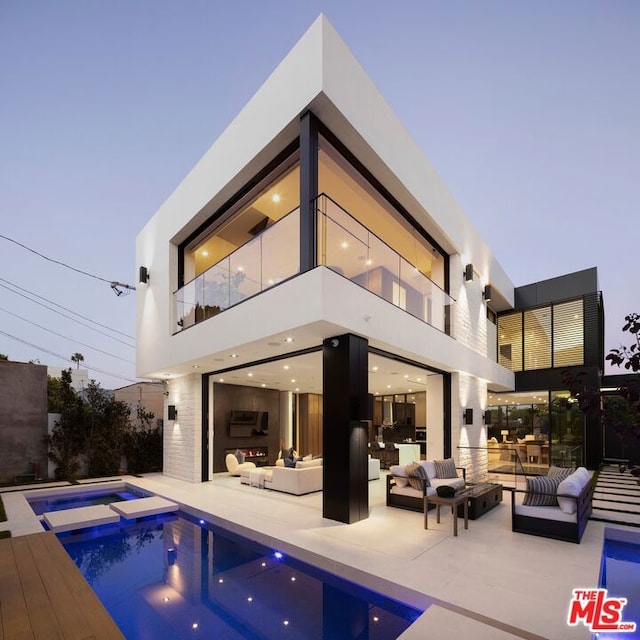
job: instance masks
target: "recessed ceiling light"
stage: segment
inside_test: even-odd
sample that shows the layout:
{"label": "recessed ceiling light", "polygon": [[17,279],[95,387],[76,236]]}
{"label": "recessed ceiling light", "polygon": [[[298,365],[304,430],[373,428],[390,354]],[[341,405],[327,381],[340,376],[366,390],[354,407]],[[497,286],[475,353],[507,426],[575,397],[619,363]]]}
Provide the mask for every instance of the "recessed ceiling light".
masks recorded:
{"label": "recessed ceiling light", "polygon": [[377,392],[374,392],[374,395],[379,395],[379,392],[375,391]]}
{"label": "recessed ceiling light", "polygon": [[253,377],[253,374],[254,373],[250,372],[246,375],[248,375],[248,377]]}
{"label": "recessed ceiling light", "polygon": [[372,369],[372,371],[376,372],[377,370],[378,372],[379,367],[377,366],[373,366]]}
{"label": "recessed ceiling light", "polygon": [[199,365],[193,365],[193,367],[191,368],[198,369],[201,367]]}
{"label": "recessed ceiling light", "polygon": [[367,259],[366,261],[366,265],[369,266],[371,266],[373,262],[371,259]]}
{"label": "recessed ceiling light", "polygon": [[274,203],[276,203],[280,202],[281,198],[279,194],[275,193],[274,193],[271,198]]}
{"label": "recessed ceiling light", "polygon": [[286,370],[290,369],[289,368],[289,365],[284,365],[283,369],[284,368]]}
{"label": "recessed ceiling light", "polygon": [[285,337],[285,342],[288,343],[292,343],[294,342],[294,338],[290,336],[286,336],[288,337]]}
{"label": "recessed ceiling light", "polygon": [[297,386],[295,389],[296,392],[300,390],[299,389]]}
{"label": "recessed ceiling light", "polygon": [[405,379],[408,379],[409,377],[408,373],[407,375],[406,373],[404,376]]}
{"label": "recessed ceiling light", "polygon": [[239,265],[236,270],[239,272],[244,272],[244,266],[240,265]]}
{"label": "recessed ceiling light", "polygon": [[229,356],[232,358],[237,358],[239,357],[238,354],[233,353]]}
{"label": "recessed ceiling light", "polygon": [[263,387],[266,387],[266,385],[267,384],[263,383],[262,382],[261,387],[265,388]]}
{"label": "recessed ceiling light", "polygon": [[412,389],[408,389],[408,393],[412,393]]}
{"label": "recessed ceiling light", "polygon": [[224,378],[219,378],[219,382],[222,382],[220,383],[224,382]]}
{"label": "recessed ceiling light", "polygon": [[162,601],[165,602],[169,602],[170,600],[170,598],[165,596],[166,597],[163,597]]}
{"label": "recessed ceiling light", "polygon": [[294,383],[297,381],[295,379],[291,379],[291,382]]}
{"label": "recessed ceiling light", "polygon": [[391,385],[387,385],[387,388],[390,389],[391,387]]}
{"label": "recessed ceiling light", "polygon": [[344,249],[347,249],[349,246],[348,242],[344,241],[343,241],[340,246]]}
{"label": "recessed ceiling light", "polygon": [[209,255],[207,250],[202,250],[201,254],[203,257],[207,257]]}

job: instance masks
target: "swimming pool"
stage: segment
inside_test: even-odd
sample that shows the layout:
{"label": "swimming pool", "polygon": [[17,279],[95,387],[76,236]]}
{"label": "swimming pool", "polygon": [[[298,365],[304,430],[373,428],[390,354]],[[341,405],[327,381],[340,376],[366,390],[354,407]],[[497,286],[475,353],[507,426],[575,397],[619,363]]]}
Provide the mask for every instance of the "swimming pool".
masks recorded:
{"label": "swimming pool", "polygon": [[77,491],[63,495],[57,494],[49,498],[41,496],[27,499],[31,507],[36,515],[41,515],[48,512],[58,511],[80,507],[104,504],[109,504],[113,502],[125,500],[130,500],[148,496],[149,494],[127,486],[127,487]]}
{"label": "swimming pool", "polygon": [[[636,621],[640,627],[640,532],[636,532],[608,527],[605,530],[599,582],[599,586],[607,589],[609,598],[626,598],[627,602],[622,613],[624,621]],[[593,636],[612,640],[632,640],[640,638],[640,628],[635,632],[609,632]]]}
{"label": "swimming pool", "polygon": [[133,523],[113,525],[57,536],[128,640],[171,640],[179,638],[209,638],[265,640],[269,639],[376,640],[394,640],[421,615],[422,611],[397,602],[238,536],[181,513],[177,515],[158,516]]}

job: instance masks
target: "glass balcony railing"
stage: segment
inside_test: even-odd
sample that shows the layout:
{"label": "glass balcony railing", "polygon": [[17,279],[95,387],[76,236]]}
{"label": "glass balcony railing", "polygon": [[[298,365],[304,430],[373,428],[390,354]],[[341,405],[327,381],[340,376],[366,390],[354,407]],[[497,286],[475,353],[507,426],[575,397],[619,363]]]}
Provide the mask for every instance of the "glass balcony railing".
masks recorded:
{"label": "glass balcony railing", "polygon": [[453,300],[447,293],[377,236],[351,216],[328,196],[323,194],[317,199],[318,249],[318,262],[404,310],[432,326],[448,334],[450,330],[450,317]]}
{"label": "glass balcony railing", "polygon": [[[432,326],[448,334],[452,299],[447,293],[327,196],[323,195],[317,199],[318,265],[323,265]],[[300,210],[295,209],[263,232],[199,275],[174,293],[175,333],[203,321],[279,283],[300,273]]]}
{"label": "glass balcony railing", "polygon": [[177,332],[216,315],[230,307],[299,273],[299,222],[299,209],[295,209],[263,232],[199,275],[174,293],[176,328]]}

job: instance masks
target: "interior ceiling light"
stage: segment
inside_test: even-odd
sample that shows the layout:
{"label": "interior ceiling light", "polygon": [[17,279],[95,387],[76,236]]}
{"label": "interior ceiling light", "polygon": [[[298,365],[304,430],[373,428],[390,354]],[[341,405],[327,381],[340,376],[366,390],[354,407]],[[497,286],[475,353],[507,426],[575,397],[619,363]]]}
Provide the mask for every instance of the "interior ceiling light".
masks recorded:
{"label": "interior ceiling light", "polygon": [[238,354],[233,353],[229,356],[232,358],[237,358],[239,357]]}
{"label": "interior ceiling light", "polygon": [[279,194],[275,193],[272,196],[272,200],[275,204],[276,203],[280,202],[281,198]]}
{"label": "interior ceiling light", "polygon": [[201,254],[203,257],[207,257],[209,254],[207,250],[202,250]]}
{"label": "interior ceiling light", "polygon": [[288,336],[285,338],[285,342],[288,343],[292,343],[294,342],[294,338],[290,336]]}
{"label": "interior ceiling light", "polygon": [[342,249],[347,249],[349,246],[348,242],[344,241],[340,245]]}

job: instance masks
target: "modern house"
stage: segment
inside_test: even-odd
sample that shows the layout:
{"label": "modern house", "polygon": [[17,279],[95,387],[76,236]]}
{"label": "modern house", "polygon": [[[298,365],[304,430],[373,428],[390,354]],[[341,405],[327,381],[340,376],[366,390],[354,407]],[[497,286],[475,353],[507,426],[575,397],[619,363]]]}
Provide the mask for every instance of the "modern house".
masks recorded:
{"label": "modern house", "polygon": [[147,224],[137,237],[137,374],[166,381],[164,474],[198,483],[225,469],[225,454],[240,448],[254,460],[273,464],[282,444],[294,445],[299,453],[324,455],[323,515],[348,523],[367,517],[367,455],[372,441],[422,442],[422,453],[430,458],[454,457],[467,471],[467,480],[486,476],[490,464],[487,441],[541,442],[536,462],[599,463],[599,425],[587,424],[570,406],[562,382],[561,370],[585,370],[597,381],[603,366],[603,312],[595,269],[516,288],[491,251],[332,26],[321,15]]}

